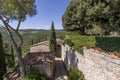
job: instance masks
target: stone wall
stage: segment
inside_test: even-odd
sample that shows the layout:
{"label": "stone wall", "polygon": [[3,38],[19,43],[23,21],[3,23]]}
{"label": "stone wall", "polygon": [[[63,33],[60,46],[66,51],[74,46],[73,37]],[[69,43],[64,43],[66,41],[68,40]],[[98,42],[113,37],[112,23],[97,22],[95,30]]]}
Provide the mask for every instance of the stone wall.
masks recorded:
{"label": "stone wall", "polygon": [[92,49],[84,49],[83,51],[84,55],[82,55],[76,51],[73,50],[73,49],[66,45],[64,46],[65,45],[60,45],[62,46],[61,53],[62,51],[61,55],[62,53],[62,59],[64,62],[67,69],[68,70],[74,66],[77,66],[78,69],[83,72],[84,75],[86,80],[120,80],[120,58],[115,58],[117,57],[111,56],[110,55],[103,53],[105,52],[96,52]]}
{"label": "stone wall", "polygon": [[55,64],[52,64],[48,63],[50,64],[46,63],[48,64],[35,65],[31,65],[34,67],[38,69],[39,71],[47,76],[47,78],[52,78],[53,76],[53,72],[54,66],[53,65]]}
{"label": "stone wall", "polygon": [[[26,63],[31,65],[36,68],[39,69],[40,72],[44,74],[47,74],[45,75],[49,78],[52,78],[53,76],[54,68],[55,64],[53,56],[49,49],[49,41],[45,41],[41,42],[37,44],[31,45],[30,48],[30,54],[32,55],[27,54],[29,55],[25,57],[29,58],[26,60],[30,60],[26,62]],[[32,56],[34,57],[31,57]]]}

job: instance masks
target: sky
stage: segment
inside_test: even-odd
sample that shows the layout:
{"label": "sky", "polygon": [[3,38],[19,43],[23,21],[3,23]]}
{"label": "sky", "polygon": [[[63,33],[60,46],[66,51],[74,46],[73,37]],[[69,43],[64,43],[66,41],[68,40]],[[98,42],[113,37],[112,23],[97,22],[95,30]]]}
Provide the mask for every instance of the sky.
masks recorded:
{"label": "sky", "polygon": [[[36,7],[37,11],[37,15],[36,15],[31,18],[29,17],[22,23],[20,28],[23,29],[49,29],[51,28],[51,24],[53,20],[55,27],[55,29],[63,29],[62,24],[62,16],[64,13],[71,0],[36,0],[36,5],[37,9]],[[12,20],[11,24],[15,29],[16,24],[16,23],[17,22],[13,21]]]}

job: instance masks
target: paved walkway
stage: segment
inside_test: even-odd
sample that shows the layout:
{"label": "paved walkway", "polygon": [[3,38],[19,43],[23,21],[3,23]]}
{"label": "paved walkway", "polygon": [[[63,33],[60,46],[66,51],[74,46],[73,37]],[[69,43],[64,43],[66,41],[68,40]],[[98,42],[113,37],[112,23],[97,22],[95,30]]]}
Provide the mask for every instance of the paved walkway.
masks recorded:
{"label": "paved walkway", "polygon": [[64,66],[63,61],[62,62],[61,58],[55,58],[55,67],[54,76],[53,80],[68,80],[67,73]]}

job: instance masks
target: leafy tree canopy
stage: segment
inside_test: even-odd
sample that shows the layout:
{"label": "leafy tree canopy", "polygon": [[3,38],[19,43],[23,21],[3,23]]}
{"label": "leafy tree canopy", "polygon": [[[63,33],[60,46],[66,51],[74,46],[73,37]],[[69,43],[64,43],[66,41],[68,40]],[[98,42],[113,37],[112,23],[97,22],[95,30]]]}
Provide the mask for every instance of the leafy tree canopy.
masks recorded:
{"label": "leafy tree canopy", "polygon": [[64,29],[68,31],[81,31],[86,30],[82,28],[86,27],[84,28],[88,28],[92,25],[97,25],[101,26],[102,29],[112,31],[120,31],[120,0],[72,0],[68,7],[67,7],[66,11],[63,16],[62,18],[63,24]]}
{"label": "leafy tree canopy", "polygon": [[32,4],[36,1],[34,0],[1,0],[0,3],[1,7],[0,5],[0,15],[1,15],[12,20],[24,21],[26,19],[27,15],[30,16],[32,16],[36,14],[37,12],[36,13],[36,8],[35,4]]}

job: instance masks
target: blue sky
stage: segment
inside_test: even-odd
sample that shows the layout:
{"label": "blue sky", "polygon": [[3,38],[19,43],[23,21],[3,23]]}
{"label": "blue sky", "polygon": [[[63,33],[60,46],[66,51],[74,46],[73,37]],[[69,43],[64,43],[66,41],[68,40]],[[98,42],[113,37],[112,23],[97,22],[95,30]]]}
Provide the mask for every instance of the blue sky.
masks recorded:
{"label": "blue sky", "polygon": [[[25,20],[21,25],[21,29],[50,29],[51,25],[51,22],[54,21],[55,27],[56,29],[60,29],[64,28],[62,26],[62,16],[64,13],[71,0],[36,0],[37,11],[37,15],[36,15],[31,18],[30,17]],[[15,21],[10,24],[13,26],[17,26],[15,25],[16,23]]]}

